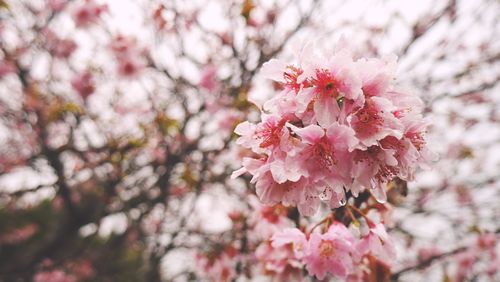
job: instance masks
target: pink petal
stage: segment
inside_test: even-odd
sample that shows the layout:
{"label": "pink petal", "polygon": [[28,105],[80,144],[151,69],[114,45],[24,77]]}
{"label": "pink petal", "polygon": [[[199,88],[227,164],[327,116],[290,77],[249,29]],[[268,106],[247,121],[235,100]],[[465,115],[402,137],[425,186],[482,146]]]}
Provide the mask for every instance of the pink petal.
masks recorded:
{"label": "pink petal", "polygon": [[336,121],[340,113],[340,109],[338,105],[336,100],[332,97],[327,95],[319,95],[318,99],[314,102],[314,110],[318,123],[323,127],[327,128]]}
{"label": "pink petal", "polygon": [[303,142],[307,143],[308,144],[314,144],[318,142],[324,135],[325,133],[323,129],[319,126],[313,124],[303,128],[299,128],[290,124],[287,125],[296,133],[296,134],[302,138]]}
{"label": "pink petal", "polygon": [[261,72],[262,75],[267,78],[278,82],[285,82],[284,76],[284,72],[286,68],[286,64],[282,60],[272,59],[262,65]]}
{"label": "pink petal", "polygon": [[347,149],[350,153],[356,148],[359,142],[355,135],[355,131],[350,127],[336,123],[333,123],[327,130],[326,134],[330,142],[334,145],[337,150],[343,150]]}

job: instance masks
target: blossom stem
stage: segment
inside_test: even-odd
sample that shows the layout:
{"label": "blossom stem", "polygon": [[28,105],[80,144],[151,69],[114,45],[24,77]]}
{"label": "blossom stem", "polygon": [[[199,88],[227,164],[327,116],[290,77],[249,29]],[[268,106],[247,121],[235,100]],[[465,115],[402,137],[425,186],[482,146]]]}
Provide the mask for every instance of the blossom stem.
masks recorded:
{"label": "blossom stem", "polygon": [[315,229],[325,223],[332,219],[334,215],[335,211],[334,211],[326,217],[315,225],[313,226],[309,232],[309,234],[313,232],[314,230]]}

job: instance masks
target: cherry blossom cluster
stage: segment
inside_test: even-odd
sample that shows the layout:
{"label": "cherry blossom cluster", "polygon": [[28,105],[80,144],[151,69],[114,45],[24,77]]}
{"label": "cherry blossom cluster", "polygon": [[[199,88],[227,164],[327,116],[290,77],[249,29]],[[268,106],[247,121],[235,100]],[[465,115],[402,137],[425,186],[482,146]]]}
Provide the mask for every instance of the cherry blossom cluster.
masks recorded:
{"label": "cherry blossom cluster", "polygon": [[237,262],[238,250],[229,244],[228,246],[221,246],[217,249],[211,250],[205,253],[199,254],[196,255],[196,266],[201,276],[206,277],[210,281],[230,281],[237,275],[235,270]]}
{"label": "cherry blossom cluster", "polygon": [[396,254],[393,242],[390,240],[383,224],[373,224],[364,236],[357,238],[343,223],[337,222],[333,222],[325,233],[313,232],[307,237],[302,231],[296,228],[288,228],[275,234],[272,238],[272,247],[277,249],[284,248],[291,248],[293,251],[289,258],[289,262],[298,261],[302,266],[303,264],[310,275],[322,280],[329,275],[339,278],[345,279],[349,278],[353,281],[359,281],[363,275],[363,268],[359,266],[364,264],[366,259],[372,258],[376,258],[376,260],[389,266],[396,257]]}
{"label": "cherry blossom cluster", "polygon": [[256,124],[245,121],[236,127],[235,132],[241,136],[236,143],[252,150],[255,156],[242,159],[243,167],[232,174],[234,178],[248,171],[253,177],[250,181],[256,185],[256,193],[264,204],[282,203],[288,206],[297,206],[302,215],[311,215],[316,212],[321,201],[326,201],[333,208],[345,205],[347,192],[356,197],[361,191],[369,190],[380,203],[386,200],[385,187],[388,182],[397,177],[404,180],[412,180],[416,168],[426,165],[434,157],[426,145],[425,134],[428,123],[422,116],[422,101],[413,94],[395,89],[393,83],[397,60],[393,57],[378,59],[355,58],[349,48],[341,47],[331,52],[320,50],[313,44],[307,44],[299,54],[298,64],[292,66],[274,58],[262,66],[262,74],[276,82],[281,91],[263,105],[261,117],[262,121]]}
{"label": "cherry blossom cluster", "polygon": [[302,281],[305,276],[315,276],[320,280],[333,277],[351,281],[368,281],[368,277],[373,278],[372,267],[371,263],[377,263],[380,269],[385,269],[389,271],[396,257],[394,244],[380,220],[376,220],[363,216],[353,224],[349,224],[347,228],[345,223],[332,219],[313,226],[296,228],[296,223],[289,218],[289,213],[295,208],[288,208],[280,204],[269,206],[259,204],[257,199],[250,198],[249,202],[252,207],[252,213],[246,216],[244,212],[234,212],[229,215],[233,222],[233,229],[245,234],[244,245],[232,239],[225,243],[219,242],[207,252],[196,254],[197,269],[203,277],[207,277],[211,281],[230,281],[237,276],[235,269],[237,265],[246,266],[247,272],[251,272],[253,277],[265,276],[272,277],[272,281]]}

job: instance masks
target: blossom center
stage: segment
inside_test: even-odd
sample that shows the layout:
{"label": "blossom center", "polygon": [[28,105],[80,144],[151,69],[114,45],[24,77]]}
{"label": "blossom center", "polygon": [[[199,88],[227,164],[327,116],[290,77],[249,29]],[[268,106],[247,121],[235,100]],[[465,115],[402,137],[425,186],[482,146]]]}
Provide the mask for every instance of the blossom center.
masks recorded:
{"label": "blossom center", "polygon": [[383,126],[384,120],[380,115],[379,110],[375,107],[367,100],[367,105],[356,113],[355,116],[357,120],[355,120],[353,126],[356,131],[357,135],[364,138],[376,134],[379,130],[379,128]]}
{"label": "blossom center", "polygon": [[336,164],[337,164],[337,159],[336,161],[334,153],[331,147],[332,146],[330,146],[324,142],[320,142],[315,145],[313,149],[313,153],[314,157],[316,157],[319,162],[323,167],[328,168]]}
{"label": "blossom center", "polygon": [[256,134],[256,138],[260,139],[264,139],[263,140],[259,146],[262,148],[265,148],[270,146],[279,144],[280,143],[283,127],[287,120],[286,119],[282,119],[277,123],[266,122],[263,129],[259,130]]}
{"label": "blossom center", "polygon": [[295,242],[294,241],[293,246],[294,251],[298,252],[302,252],[304,246],[303,245],[301,242]]}
{"label": "blossom center", "polygon": [[[292,89],[296,92],[298,92],[301,88],[301,83],[298,83],[298,78],[303,72],[303,70],[294,66],[289,65],[291,66],[287,66],[287,71],[285,71],[283,75],[285,81],[285,85]],[[309,87],[308,81],[304,81],[302,84],[305,87]]]}
{"label": "blossom center", "polygon": [[419,151],[424,147],[426,143],[423,136],[423,132],[415,132],[413,133],[406,133],[405,135],[417,149]]}
{"label": "blossom center", "polygon": [[324,259],[330,258],[333,254],[334,256],[335,249],[334,251],[334,246],[333,242],[325,240],[322,240],[319,246],[319,248],[320,256]]}
{"label": "blossom center", "polygon": [[338,92],[336,88],[336,83],[335,79],[329,70],[323,69],[316,71],[316,77],[311,81],[314,86],[316,87],[319,94],[326,95],[330,96],[336,99],[339,93]]}

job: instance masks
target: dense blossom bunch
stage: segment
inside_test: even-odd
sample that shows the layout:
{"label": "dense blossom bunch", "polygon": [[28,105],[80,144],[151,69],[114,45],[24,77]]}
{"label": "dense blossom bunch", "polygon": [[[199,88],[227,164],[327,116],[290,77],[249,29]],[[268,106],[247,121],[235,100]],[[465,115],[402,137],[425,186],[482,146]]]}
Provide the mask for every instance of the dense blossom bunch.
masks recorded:
{"label": "dense blossom bunch", "polygon": [[328,274],[336,277],[345,279],[349,277],[355,282],[360,280],[352,278],[355,274],[364,268],[359,266],[364,264],[364,259],[368,257],[375,257],[382,263],[390,265],[391,261],[395,259],[395,251],[394,244],[390,241],[383,224],[372,225],[367,234],[356,236],[342,223],[338,222],[333,222],[325,233],[313,232],[308,236],[298,229],[294,228],[289,228],[276,233],[272,238],[272,246],[278,248],[286,246],[290,246],[294,251],[294,258],[304,265],[309,274],[317,277],[318,279],[323,280]]}
{"label": "dense blossom bunch", "polygon": [[[232,271],[236,265],[247,265],[246,271],[253,277],[265,276],[272,277],[272,281],[301,281],[306,277],[316,276],[316,278],[322,280],[328,277],[334,277],[351,281],[368,281],[367,277],[374,278],[377,274],[373,273],[370,263],[376,262],[379,268],[387,271],[391,268],[396,257],[395,246],[393,240],[387,233],[378,213],[374,213],[369,217],[365,215],[354,224],[339,221],[329,217],[318,224],[298,224],[290,219],[290,213],[296,208],[287,208],[280,204],[269,206],[261,205],[256,198],[250,196],[248,199],[253,211],[247,216],[244,211],[232,212],[228,215],[233,222],[233,229],[246,232],[244,245],[235,244],[230,240],[218,245],[206,252],[196,253],[195,257],[197,270],[211,281],[230,281],[236,273]],[[244,254],[243,249],[249,249],[249,254]]]}
{"label": "dense blossom bunch", "polygon": [[421,100],[415,95],[397,90],[393,85],[396,63],[395,58],[377,59],[353,58],[353,54],[344,46],[333,51],[331,55],[317,51],[313,45],[308,45],[300,52],[298,65],[288,65],[274,58],[263,66],[262,73],[279,84],[283,90],[263,105],[262,122],[255,124],[245,121],[236,127],[235,132],[241,136],[237,143],[252,150],[257,156],[243,159],[243,168],[235,172],[233,176],[248,172],[253,175],[251,182],[256,184],[257,195],[266,204],[282,203],[286,205],[297,206],[303,215],[312,215],[317,211],[321,200],[328,202],[333,209],[345,204],[347,191],[356,198],[361,191],[368,190],[382,203],[386,200],[384,186],[396,177],[406,180],[412,180],[415,169],[429,162],[433,156],[426,147],[424,136],[427,125],[421,114],[422,106]]}
{"label": "dense blossom bunch", "polygon": [[196,259],[197,268],[201,275],[205,276],[211,281],[232,281],[236,275],[235,270],[236,263],[238,260],[238,253],[237,249],[230,245],[226,246],[218,246],[218,248],[210,250],[202,254],[197,254]]}

